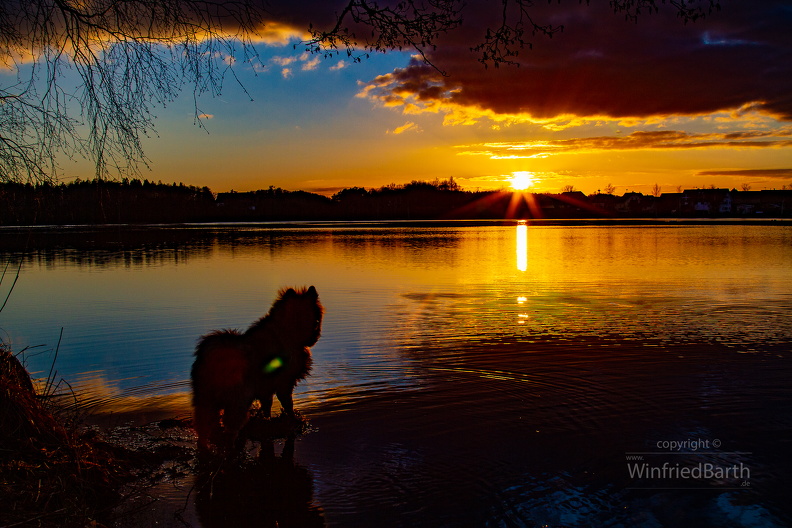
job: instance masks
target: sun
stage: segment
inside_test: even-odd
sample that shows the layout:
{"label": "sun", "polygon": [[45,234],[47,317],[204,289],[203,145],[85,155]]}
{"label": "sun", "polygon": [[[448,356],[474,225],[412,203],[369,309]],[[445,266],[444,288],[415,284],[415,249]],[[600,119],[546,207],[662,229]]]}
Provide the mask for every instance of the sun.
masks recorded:
{"label": "sun", "polygon": [[510,180],[510,184],[513,189],[519,191],[524,190],[534,185],[534,181],[533,176],[534,176],[531,172],[523,171],[517,171],[512,173],[512,176]]}

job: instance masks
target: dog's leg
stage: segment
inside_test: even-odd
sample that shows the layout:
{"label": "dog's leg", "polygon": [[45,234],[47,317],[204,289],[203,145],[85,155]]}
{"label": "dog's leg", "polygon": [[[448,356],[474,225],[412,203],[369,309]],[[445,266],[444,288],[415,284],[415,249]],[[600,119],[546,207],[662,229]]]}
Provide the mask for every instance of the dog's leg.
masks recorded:
{"label": "dog's leg", "polygon": [[225,431],[224,448],[228,450],[233,450],[235,446],[238,435],[240,431],[247,421],[250,402],[241,404],[230,405],[224,410],[223,423]]}
{"label": "dog's leg", "polygon": [[293,390],[290,386],[288,389],[276,389],[276,394],[281,405],[285,413],[290,416],[294,416],[293,400],[292,391]]}
{"label": "dog's leg", "polygon": [[271,418],[271,410],[273,402],[273,394],[271,393],[259,399],[261,406],[261,414],[266,418]]}
{"label": "dog's leg", "polygon": [[198,436],[198,448],[199,452],[206,453],[211,451],[212,444],[218,440],[219,426],[219,409],[211,405],[196,405],[194,411],[194,428]]}

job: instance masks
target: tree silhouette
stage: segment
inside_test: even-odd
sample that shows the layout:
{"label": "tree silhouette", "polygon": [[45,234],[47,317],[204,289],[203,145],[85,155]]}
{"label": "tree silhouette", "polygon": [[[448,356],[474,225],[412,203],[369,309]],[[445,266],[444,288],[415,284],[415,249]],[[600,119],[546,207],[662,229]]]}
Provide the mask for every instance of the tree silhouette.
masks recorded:
{"label": "tree silhouette", "polygon": [[[53,181],[59,176],[58,156],[82,157],[94,161],[96,178],[137,175],[140,165],[148,163],[140,141],[153,133],[154,109],[172,101],[184,88],[193,90],[196,123],[201,124],[197,100],[202,93],[219,94],[226,76],[234,76],[232,67],[238,55],[247,60],[256,55],[253,43],[260,30],[276,18],[266,11],[299,11],[300,2],[248,0],[6,0],[0,3],[0,60],[9,80],[0,85],[0,181]],[[465,3],[459,0],[341,0],[335,20],[324,27],[309,26],[310,4],[301,15],[311,36],[304,44],[312,53],[345,53],[357,61],[369,53],[398,49],[414,49],[430,64],[437,37],[461,25]],[[481,45],[474,48],[483,64],[511,63],[523,47],[530,46],[529,37],[538,33],[550,36],[564,27],[543,24],[529,17],[533,0],[478,0],[504,15],[500,27],[489,29]],[[671,4],[685,21],[694,20],[719,7],[716,0],[670,0]],[[612,9],[633,21],[644,11],[656,11],[659,7],[657,0],[610,0]],[[71,70],[79,81],[70,86],[66,70]]]}
{"label": "tree silhouette", "polygon": [[660,185],[656,183],[655,183],[653,187],[652,188],[651,193],[655,198],[659,197],[662,193],[662,189]]}
{"label": "tree silhouette", "polygon": [[[250,36],[254,33],[257,15],[253,5],[246,0],[217,3],[182,0],[10,0],[0,6],[0,55],[6,66],[16,73],[16,82],[0,88],[0,178],[9,179],[47,180],[58,175],[56,156],[61,153],[93,159],[97,177],[136,172],[139,163],[146,163],[140,140],[152,132],[153,108],[173,100],[185,83],[190,83],[196,96],[204,92],[218,93],[226,70],[227,57],[235,54],[234,40],[240,40],[245,53],[251,51]],[[63,76],[71,69],[78,78],[77,86],[70,86]]]}
{"label": "tree silhouette", "polygon": [[[349,0],[347,4],[341,9],[334,26],[327,30],[322,30],[309,26],[312,38],[306,43],[310,51],[317,53],[332,54],[343,51],[357,62],[370,52],[384,52],[389,50],[410,48],[416,51],[429,63],[428,50],[435,48],[434,41],[437,36],[458,26],[461,22],[461,11],[463,4],[458,0],[403,0],[380,5],[377,1],[363,0]],[[365,32],[356,32],[353,27],[364,28]]]}

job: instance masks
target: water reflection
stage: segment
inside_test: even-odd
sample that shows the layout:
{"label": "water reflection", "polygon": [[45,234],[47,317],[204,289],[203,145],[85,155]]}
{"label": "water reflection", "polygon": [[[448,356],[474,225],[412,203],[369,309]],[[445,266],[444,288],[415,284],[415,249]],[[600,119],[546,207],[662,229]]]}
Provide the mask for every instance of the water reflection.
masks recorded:
{"label": "water reflection", "polygon": [[[216,499],[201,493],[198,508],[209,525],[233,509],[256,515],[255,505],[280,498],[274,482],[287,481],[297,502],[287,507],[308,522],[318,522],[318,503],[328,524],[370,526],[509,525],[647,525],[725,525],[734,516],[766,515],[768,519],[792,520],[782,493],[791,486],[792,460],[777,442],[792,435],[789,388],[792,293],[792,229],[766,226],[644,227],[530,226],[530,261],[527,223],[483,226],[322,226],[276,229],[268,227],[200,230],[175,244],[153,239],[130,245],[107,240],[96,249],[55,240],[26,257],[19,283],[0,323],[16,348],[56,341],[60,327],[65,328],[56,368],[95,408],[111,414],[188,406],[187,380],[196,338],[211,328],[245,327],[267,310],[278,287],[315,283],[327,311],[322,338],[314,349],[314,374],[295,391],[295,405],[317,429],[299,440],[299,465],[288,455],[274,456],[267,444],[259,461],[219,477]],[[758,476],[757,487],[737,497],[715,491],[698,500],[683,492],[629,491],[623,453],[643,450],[653,442],[697,436],[723,439],[729,449],[755,453],[748,461]],[[51,362],[42,354],[28,363],[46,376]],[[707,509],[707,515],[692,514],[691,504]]]}
{"label": "water reflection", "polygon": [[124,226],[101,229],[74,229],[49,231],[37,229],[26,232],[22,231],[4,232],[0,234],[2,241],[0,256],[5,260],[21,258],[26,265],[54,267],[59,266],[83,266],[97,268],[107,268],[122,266],[127,268],[177,264],[191,258],[204,258],[211,253],[217,235],[211,230],[133,227]]}
{"label": "water reflection", "polygon": [[[531,256],[528,262],[528,224],[514,222],[510,225],[413,227],[323,226],[296,228],[252,227],[113,231],[68,236],[37,234],[30,253],[24,254],[24,245],[3,244],[0,254],[26,259],[14,294],[3,313],[2,330],[16,349],[44,344],[53,349],[61,327],[65,328],[56,370],[71,382],[92,372],[121,393],[143,386],[167,395],[186,379],[196,338],[211,328],[245,327],[265,312],[275,292],[285,284],[316,284],[328,304],[328,327],[315,352],[316,368],[310,383],[299,387],[303,399],[320,402],[325,394],[366,394],[372,386],[385,388],[421,382],[396,349],[404,338],[472,342],[507,335],[519,337],[554,336],[563,340],[608,335],[660,342],[715,340],[742,352],[760,351],[765,344],[782,343],[792,332],[792,322],[785,315],[792,305],[792,229],[761,226],[649,227],[530,226]],[[29,367],[45,376],[50,369],[51,353],[29,356]]]}
{"label": "water reflection", "polygon": [[219,467],[201,467],[195,484],[197,492],[195,506],[202,528],[227,527],[239,528],[250,527],[282,527],[317,528],[325,526],[322,510],[313,504],[313,477],[310,471],[294,462],[294,437],[288,437],[279,456],[275,454],[275,446],[272,440],[262,442],[258,456],[255,460],[241,464],[226,463]]}

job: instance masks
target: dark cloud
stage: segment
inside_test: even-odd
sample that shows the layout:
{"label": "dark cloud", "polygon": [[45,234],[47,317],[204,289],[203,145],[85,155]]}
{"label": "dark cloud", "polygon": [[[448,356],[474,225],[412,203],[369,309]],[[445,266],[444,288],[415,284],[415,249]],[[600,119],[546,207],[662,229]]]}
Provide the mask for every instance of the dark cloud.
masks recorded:
{"label": "dark cloud", "polygon": [[[658,2],[659,13],[644,12],[634,23],[613,12],[609,1],[595,0],[590,3],[568,0],[535,3],[526,10],[535,23],[565,28],[551,37],[527,32],[524,37],[531,42],[515,59],[520,65],[486,69],[476,59],[481,55],[471,50],[484,41],[488,29],[499,27],[504,4],[497,0],[467,0],[461,13],[463,24],[435,39],[436,47],[423,50],[436,68],[417,59],[405,68],[373,81],[368,93],[389,104],[405,104],[406,99],[435,111],[440,104],[492,115],[528,115],[537,119],[554,119],[560,116],[628,118],[703,114],[726,110],[760,110],[786,120],[792,120],[792,6],[787,0],[765,0],[757,2],[721,0],[722,9],[708,15],[705,19],[684,23],[670,3]],[[307,28],[331,29],[349,0],[252,0],[259,8],[247,23],[259,29],[263,41],[283,44],[290,38],[308,38]],[[223,30],[232,33],[244,29],[236,18],[223,16],[229,4],[218,0],[207,0],[206,11],[223,19]],[[346,17],[360,41],[376,41],[376,34]],[[380,6],[398,3],[394,0],[380,0]],[[519,13],[510,12],[512,23]],[[514,9],[516,0],[507,3]]]}
{"label": "dark cloud", "polygon": [[407,67],[372,82],[371,94],[382,99],[392,97],[403,101],[412,93],[415,101],[456,106],[501,114],[530,114],[533,118],[550,119],[563,115],[612,117],[617,118],[707,114],[713,112],[757,109],[785,120],[792,119],[792,10],[788,1],[722,2],[723,9],[695,22],[682,23],[672,6],[661,4],[658,14],[642,14],[635,24],[612,12],[605,1],[589,4],[574,2],[539,2],[530,10],[534,21],[564,25],[565,30],[551,38],[529,35],[534,48],[521,50],[518,67],[483,68],[470,48],[481,42],[487,27],[496,24],[499,2],[471,1],[464,12],[464,26],[446,35],[429,58],[447,77],[417,59]]}
{"label": "dark cloud", "polygon": [[725,176],[758,177],[784,179],[792,178],[792,168],[786,168],[784,169],[756,169],[734,170],[711,170],[698,172],[698,176]]}

